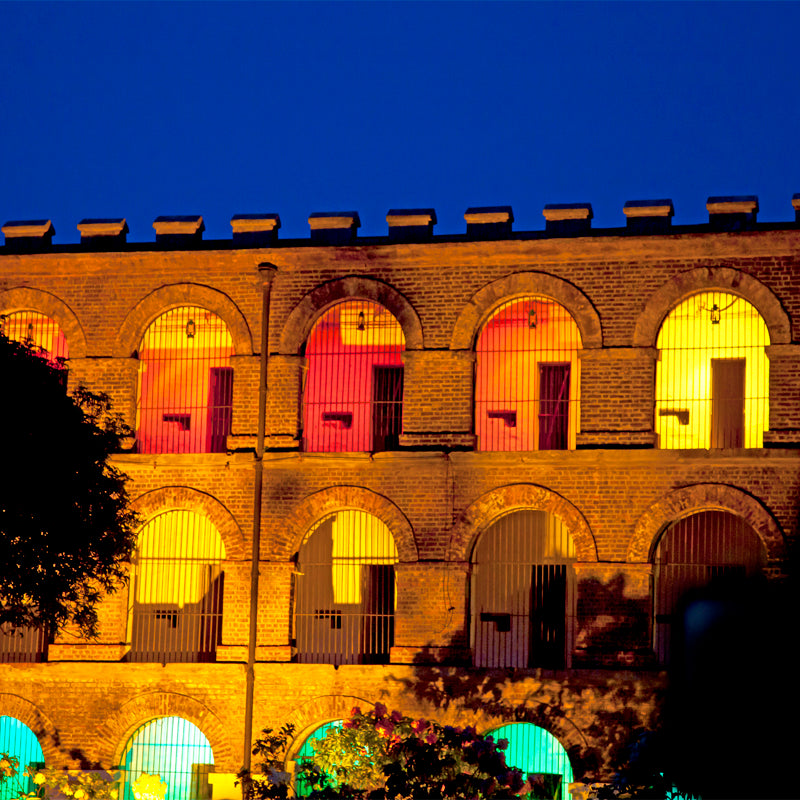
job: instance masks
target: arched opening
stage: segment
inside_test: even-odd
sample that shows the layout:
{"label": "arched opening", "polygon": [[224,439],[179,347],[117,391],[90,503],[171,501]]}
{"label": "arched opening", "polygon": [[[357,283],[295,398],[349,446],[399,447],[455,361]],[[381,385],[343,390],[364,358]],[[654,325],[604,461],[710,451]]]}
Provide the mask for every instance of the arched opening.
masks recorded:
{"label": "arched opening", "polygon": [[233,342],[225,322],[215,314],[205,309],[192,306],[181,306],[160,315],[145,331],[138,350],[140,363],[137,399],[136,448],[139,453],[191,453],[224,452],[231,426],[233,381],[233,369],[230,365],[230,358],[233,353]]}
{"label": "arched opening", "polygon": [[546,297],[528,296],[507,301],[497,308],[483,326],[476,342],[475,429],[479,451],[574,450],[579,416],[579,369],[578,352],[581,347],[580,333],[574,319],[564,307]]}
{"label": "arched opening", "polygon": [[209,662],[215,660],[216,647],[221,637],[225,548],[219,532],[207,517],[190,510],[170,510],[156,516],[142,528],[132,560],[133,571],[130,595],[131,650],[129,656],[130,661],[181,662]]}
{"label": "arched opening", "polygon": [[576,579],[572,564],[575,560],[574,542],[566,526],[557,516],[538,510],[519,510],[498,518],[479,538],[472,553],[471,592],[472,647],[474,665],[481,667],[533,667],[562,668],[569,665],[573,630]]}
{"label": "arched opening", "polygon": [[298,662],[341,664],[366,663],[387,663],[394,636],[394,616],[396,604],[394,564],[398,562],[398,552],[391,532],[380,519],[363,511],[348,509],[336,512],[322,519],[308,532],[298,552],[295,579],[295,638]]}
{"label": "arched opening", "polygon": [[[324,739],[329,731],[341,728],[343,724],[343,720],[339,719],[322,724],[310,733],[297,753],[295,757],[296,762],[306,759],[313,760],[315,752],[314,741]],[[309,782],[300,777],[296,780],[295,791],[297,797],[305,797],[311,794],[313,788]]]}
{"label": "arched opening", "polygon": [[154,719],[142,725],[132,734],[125,747],[122,760],[123,776],[123,800],[211,800],[209,774],[213,772],[214,760],[212,749],[206,737],[195,724],[180,717],[173,716]]}
{"label": "arched opening", "polygon": [[658,357],[656,374],[655,428],[661,449],[738,448],[758,448],[763,446],[763,434],[769,423],[769,364],[764,348],[771,343],[766,325],[758,312],[749,302],[734,294],[708,290],[685,299],[669,313],[662,323],[657,339]]}
{"label": "arched opening", "polygon": [[568,797],[567,787],[573,782],[573,773],[567,752],[555,736],[545,729],[529,723],[513,723],[501,727],[491,732],[495,740],[508,739],[508,746],[505,751],[507,766],[519,768],[525,777],[530,773],[543,776],[547,793],[539,796],[553,797],[559,800]]}
{"label": "arched opening", "polygon": [[403,331],[394,316],[380,304],[366,300],[346,300],[334,304],[317,320],[309,335],[305,349],[308,369],[305,378],[303,402],[303,449],[309,452],[360,452],[393,450],[397,448],[402,427],[403,375],[402,355],[405,345]]}
{"label": "arched opening", "polygon": [[0,800],[13,800],[20,795],[20,789],[24,795],[31,795],[35,787],[26,772],[29,768],[37,770],[44,766],[44,756],[38,740],[29,727],[16,718],[9,716],[0,716],[0,752],[18,759],[18,774],[16,779],[7,778],[0,781]]}
{"label": "arched opening", "polygon": [[659,540],[654,555],[654,647],[659,661],[665,664],[669,657],[671,642],[681,608],[694,593],[712,586],[736,585],[758,573],[766,563],[766,552],[760,538],[745,520],[726,511],[709,510],[696,513],[675,522],[666,528]]}

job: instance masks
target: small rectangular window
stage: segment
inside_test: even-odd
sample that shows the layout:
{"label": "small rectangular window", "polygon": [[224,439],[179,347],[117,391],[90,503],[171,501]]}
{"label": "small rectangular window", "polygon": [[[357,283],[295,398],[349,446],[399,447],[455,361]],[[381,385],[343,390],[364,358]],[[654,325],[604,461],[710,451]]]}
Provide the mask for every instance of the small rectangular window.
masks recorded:
{"label": "small rectangular window", "polygon": [[539,363],[539,386],[539,450],[558,450],[567,449],[569,444],[569,419],[570,363]]}
{"label": "small rectangular window", "polygon": [[210,367],[210,371],[208,414],[208,443],[207,450],[212,453],[225,452],[227,447],[227,437],[231,430],[233,386],[233,367]]}
{"label": "small rectangular window", "polygon": [[373,451],[378,452],[398,449],[402,424],[403,366],[373,366],[373,401],[372,405],[373,425]]}

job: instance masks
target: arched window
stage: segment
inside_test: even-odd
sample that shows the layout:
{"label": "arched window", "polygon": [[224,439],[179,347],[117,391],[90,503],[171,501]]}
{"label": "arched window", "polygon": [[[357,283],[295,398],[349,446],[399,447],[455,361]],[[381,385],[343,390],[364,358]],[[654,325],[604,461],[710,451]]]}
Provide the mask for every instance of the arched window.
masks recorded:
{"label": "arched window", "polygon": [[578,352],[581,347],[580,332],[569,312],[559,304],[544,297],[531,296],[513,299],[499,306],[481,329],[476,345],[475,426],[479,451],[509,451],[574,449],[579,415],[579,369]]}
{"label": "arched window", "polygon": [[655,428],[661,449],[724,448],[757,448],[763,446],[763,434],[769,423],[769,363],[764,349],[770,342],[766,324],[757,311],[749,302],[733,294],[711,291],[694,295],[683,301],[668,314],[661,326],[657,340],[658,356],[656,380]]}
{"label": "arched window", "polygon": [[471,605],[473,661],[479,667],[535,667],[562,668],[567,665],[571,644],[575,597],[575,575],[571,564],[576,560],[572,538],[563,522],[557,517],[543,511],[523,510],[510,513],[495,521],[479,538],[472,554]]}
{"label": "arched window", "polygon": [[185,306],[163,313],[146,330],[139,348],[140,361],[136,433],[138,453],[188,453],[225,452],[226,437],[230,433],[232,410],[233,370],[229,362],[233,351],[232,339],[224,322],[212,312],[198,307]]}
{"label": "arched window", "polygon": [[[328,732],[342,727],[344,720],[335,720],[322,724],[309,734],[295,757],[295,761],[298,762],[304,759],[313,759],[315,752],[313,741],[324,739]],[[305,797],[311,794],[312,786],[306,781],[298,779],[295,786],[296,796],[301,797]]]}
{"label": "arched window", "polygon": [[145,525],[139,535],[138,545],[132,559],[133,571],[131,583],[131,644],[130,661],[190,662],[214,661],[222,623],[224,545],[217,529],[207,518],[193,511],[171,510],[158,515]]}
{"label": "arched window", "polygon": [[32,794],[35,787],[29,777],[25,773],[28,768],[39,769],[44,765],[44,759],[41,747],[37,738],[29,727],[16,718],[9,716],[0,716],[0,753],[5,753],[18,759],[18,775],[16,780],[8,779],[0,780],[0,800],[13,800],[19,796],[18,789],[22,789],[28,795]]}
{"label": "arched window", "polygon": [[693,592],[717,583],[739,581],[758,572],[766,562],[765,548],[758,535],[743,519],[725,511],[709,510],[693,514],[670,525],[661,536],[655,552],[654,638],[656,654],[662,663],[668,659],[670,644],[677,613],[681,605]]}
{"label": "arched window", "polygon": [[383,451],[397,449],[402,426],[403,374],[402,355],[405,345],[403,331],[394,316],[378,303],[365,300],[347,300],[335,304],[319,318],[308,337],[305,350],[308,368],[305,380],[303,411],[303,449],[310,452]]}
{"label": "arched window", "polygon": [[491,732],[494,740],[508,739],[508,746],[505,752],[507,766],[520,768],[525,778],[529,773],[543,776],[548,779],[546,789],[549,793],[541,796],[564,798],[568,797],[567,787],[573,782],[573,773],[567,752],[557,739],[549,731],[529,723],[513,723],[501,727]]}
{"label": "arched window", "polygon": [[194,724],[180,717],[163,717],[149,721],[138,728],[127,742],[123,755],[123,789],[122,800],[132,800],[143,798],[150,800],[208,800],[211,796],[211,788],[208,778],[214,767],[214,756],[207,738]]}
{"label": "arched window", "polygon": [[309,663],[351,664],[356,663],[387,663],[394,636],[395,588],[394,564],[398,561],[397,549],[389,528],[377,518],[363,511],[343,510],[324,518],[309,531],[298,553],[296,579],[295,635],[298,661]]}

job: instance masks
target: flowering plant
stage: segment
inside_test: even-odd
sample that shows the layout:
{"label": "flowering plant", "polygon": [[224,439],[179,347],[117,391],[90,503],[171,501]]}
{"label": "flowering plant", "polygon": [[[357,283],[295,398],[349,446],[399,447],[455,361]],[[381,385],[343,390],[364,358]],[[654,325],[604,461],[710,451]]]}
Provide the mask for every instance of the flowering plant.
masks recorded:
{"label": "flowering plant", "polygon": [[[17,800],[28,798],[32,800],[42,800],[60,795],[77,800],[118,800],[117,778],[111,776],[105,777],[95,772],[67,771],[45,768],[39,770],[29,767],[19,775],[19,759],[6,753],[0,753],[0,787],[11,781],[11,796]],[[29,777],[34,787],[30,791],[25,788],[22,780]]]}
{"label": "flowering plant", "polygon": [[368,798],[372,800],[403,800],[407,798],[447,798],[451,800],[478,800],[493,798],[535,795],[535,781],[531,776],[525,781],[520,770],[507,765],[503,752],[509,743],[505,740],[495,741],[492,735],[480,735],[474,727],[443,726],[436,722],[408,717],[396,711],[390,713],[383,704],[379,703],[365,713],[356,707],[341,728],[329,730],[324,738],[311,741],[315,751],[313,759],[299,765],[297,777],[311,789],[311,796]]}

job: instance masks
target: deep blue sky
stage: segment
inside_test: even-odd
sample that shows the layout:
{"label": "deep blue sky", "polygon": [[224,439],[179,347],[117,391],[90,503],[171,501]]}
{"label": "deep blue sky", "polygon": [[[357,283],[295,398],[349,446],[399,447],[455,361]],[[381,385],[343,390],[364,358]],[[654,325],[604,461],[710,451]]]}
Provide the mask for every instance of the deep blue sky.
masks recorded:
{"label": "deep blue sky", "polygon": [[762,221],[792,220],[791,195],[800,191],[800,3],[457,3],[0,3],[0,220],[51,218],[60,243],[78,241],[77,222],[84,217],[126,216],[132,241],[153,241],[152,219],[161,214],[203,214],[208,238],[230,238],[229,218],[235,213],[278,212],[283,222],[281,237],[307,236],[310,211],[359,210],[363,235],[385,235],[388,208],[435,207],[439,233],[462,233],[467,206],[512,204],[518,230],[542,230],[544,203],[591,201],[597,227],[622,225],[625,200],[672,197],[676,208],[675,224],[704,222],[708,195],[758,194]]}

